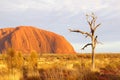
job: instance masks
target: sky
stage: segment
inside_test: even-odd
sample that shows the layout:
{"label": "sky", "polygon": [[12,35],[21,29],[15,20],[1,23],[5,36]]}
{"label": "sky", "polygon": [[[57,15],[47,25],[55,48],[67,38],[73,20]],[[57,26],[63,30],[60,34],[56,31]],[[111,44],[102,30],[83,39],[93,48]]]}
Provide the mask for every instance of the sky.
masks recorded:
{"label": "sky", "polygon": [[91,47],[87,47],[84,51],[80,49],[84,46],[84,45],[90,42],[90,38],[86,38],[82,35],[77,33],[72,33],[68,31],[69,28],[74,29],[78,29],[89,32],[89,27],[86,20],[86,14],[91,14],[89,13],[94,12],[97,17],[97,23],[101,23],[101,25],[96,31],[96,35],[98,35],[98,41],[101,42],[102,42],[102,44],[98,44],[96,48],[96,52],[112,52],[110,53],[116,52],[120,52],[120,27],[120,0],[0,0],[0,28],[12,27],[16,27],[22,25],[30,26],[34,26],[39,28],[54,32],[63,36],[67,39],[77,52],[82,53],[91,51]]}

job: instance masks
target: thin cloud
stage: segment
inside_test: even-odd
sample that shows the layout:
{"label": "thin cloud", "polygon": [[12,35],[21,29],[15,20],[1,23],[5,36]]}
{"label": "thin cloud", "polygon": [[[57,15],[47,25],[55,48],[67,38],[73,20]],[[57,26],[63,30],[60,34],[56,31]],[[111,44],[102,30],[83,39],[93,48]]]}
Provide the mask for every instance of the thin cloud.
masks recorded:
{"label": "thin cloud", "polygon": [[35,0],[37,1],[31,0],[16,0],[18,1],[12,0],[3,0],[2,2],[1,0],[0,6],[2,10],[10,11],[11,9],[11,11],[14,10],[12,11],[19,10],[24,10],[31,9],[35,9],[43,11],[45,10],[46,11],[55,11],[53,10],[59,11],[63,10],[65,11],[67,10],[73,13],[76,12],[80,12],[82,10],[86,10],[84,11],[89,10],[94,10],[94,11],[109,7],[108,4],[104,3],[104,5],[102,0],[88,0],[90,1],[86,0],[56,0],[58,1],[54,0]]}
{"label": "thin cloud", "polygon": [[[78,37],[72,38],[71,36],[72,34],[67,35],[67,28],[70,27],[66,25],[68,25],[72,26],[73,29],[81,29],[85,31],[89,30],[88,29],[88,26],[85,18],[85,14],[89,12],[95,12],[98,17],[98,22],[101,22],[102,24],[100,28],[99,30],[98,28],[97,34],[101,33],[99,36],[101,40],[102,41],[109,42],[110,40],[112,43],[107,43],[109,45],[107,46],[103,46],[103,48],[107,47],[106,49],[106,51],[108,47],[110,48],[111,51],[115,51],[117,47],[118,45],[116,44],[112,47],[109,47],[111,45],[117,40],[120,41],[120,39],[118,36],[120,28],[119,25],[120,25],[119,20],[120,22],[120,0],[1,0],[0,5],[0,26],[3,27],[13,26],[26,25],[40,26],[41,28],[49,30],[60,34],[65,36],[70,43],[77,43],[72,45],[77,49],[75,50],[80,50],[80,48],[78,44],[79,40],[81,42],[82,37],[77,35],[73,35]],[[85,50],[88,51],[90,50],[88,46],[88,49]],[[98,52],[100,49],[99,47],[99,49]],[[82,48],[82,45],[81,46]]]}

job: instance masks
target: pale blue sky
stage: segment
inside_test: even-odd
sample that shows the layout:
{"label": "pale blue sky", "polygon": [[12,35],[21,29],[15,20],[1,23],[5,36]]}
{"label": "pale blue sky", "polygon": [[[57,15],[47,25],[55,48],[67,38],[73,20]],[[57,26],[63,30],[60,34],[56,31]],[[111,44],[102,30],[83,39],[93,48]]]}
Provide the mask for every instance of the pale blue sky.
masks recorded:
{"label": "pale blue sky", "polygon": [[87,23],[86,20],[85,14],[87,13],[94,12],[98,17],[97,23],[102,23],[101,27],[98,28],[96,33],[98,36],[98,40],[103,43],[103,45],[99,44],[98,45],[96,51],[99,52],[120,52],[120,28],[120,0],[0,0],[0,28],[9,27],[14,27],[22,25],[29,25],[34,26],[47,30],[57,33],[64,36],[73,46],[76,51],[78,52],[90,52],[90,47],[86,48],[85,51],[82,51],[80,50],[82,46],[88,42],[90,42],[90,40],[85,38],[84,37],[83,35],[75,33],[70,33],[68,30],[68,28],[75,29],[80,29],[85,31],[89,31],[89,28]]}

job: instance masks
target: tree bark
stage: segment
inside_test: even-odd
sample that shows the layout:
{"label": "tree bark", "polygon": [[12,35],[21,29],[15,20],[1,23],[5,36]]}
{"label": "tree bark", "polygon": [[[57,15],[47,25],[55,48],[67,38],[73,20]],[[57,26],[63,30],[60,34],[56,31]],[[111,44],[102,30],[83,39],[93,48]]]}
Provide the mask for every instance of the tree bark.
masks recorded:
{"label": "tree bark", "polygon": [[94,62],[95,58],[95,49],[96,48],[92,47],[92,69],[96,68],[95,67],[95,60]]}
{"label": "tree bark", "polygon": [[95,67],[95,39],[94,34],[93,32],[92,39],[92,69],[96,68]]}

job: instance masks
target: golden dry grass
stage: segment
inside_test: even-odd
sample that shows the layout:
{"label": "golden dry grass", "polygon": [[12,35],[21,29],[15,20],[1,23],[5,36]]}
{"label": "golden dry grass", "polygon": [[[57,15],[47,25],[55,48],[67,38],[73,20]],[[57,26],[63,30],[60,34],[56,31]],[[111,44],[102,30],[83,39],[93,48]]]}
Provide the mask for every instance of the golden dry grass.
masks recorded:
{"label": "golden dry grass", "polygon": [[[5,57],[5,55],[0,55],[0,80],[120,80],[120,54],[96,54],[95,65],[96,66],[95,70],[92,70],[91,67],[91,54],[79,54],[75,55],[64,54],[66,55],[60,54],[46,54],[42,55],[37,55],[37,60],[34,60],[32,59],[34,62],[37,61],[37,64],[33,64],[34,63],[29,60],[31,60],[30,55],[24,55],[24,63],[22,67],[23,68],[15,67],[14,65],[14,68],[10,69],[8,68],[6,64],[7,64]],[[31,64],[32,63],[32,66]],[[10,70],[12,71],[9,71]]]}

